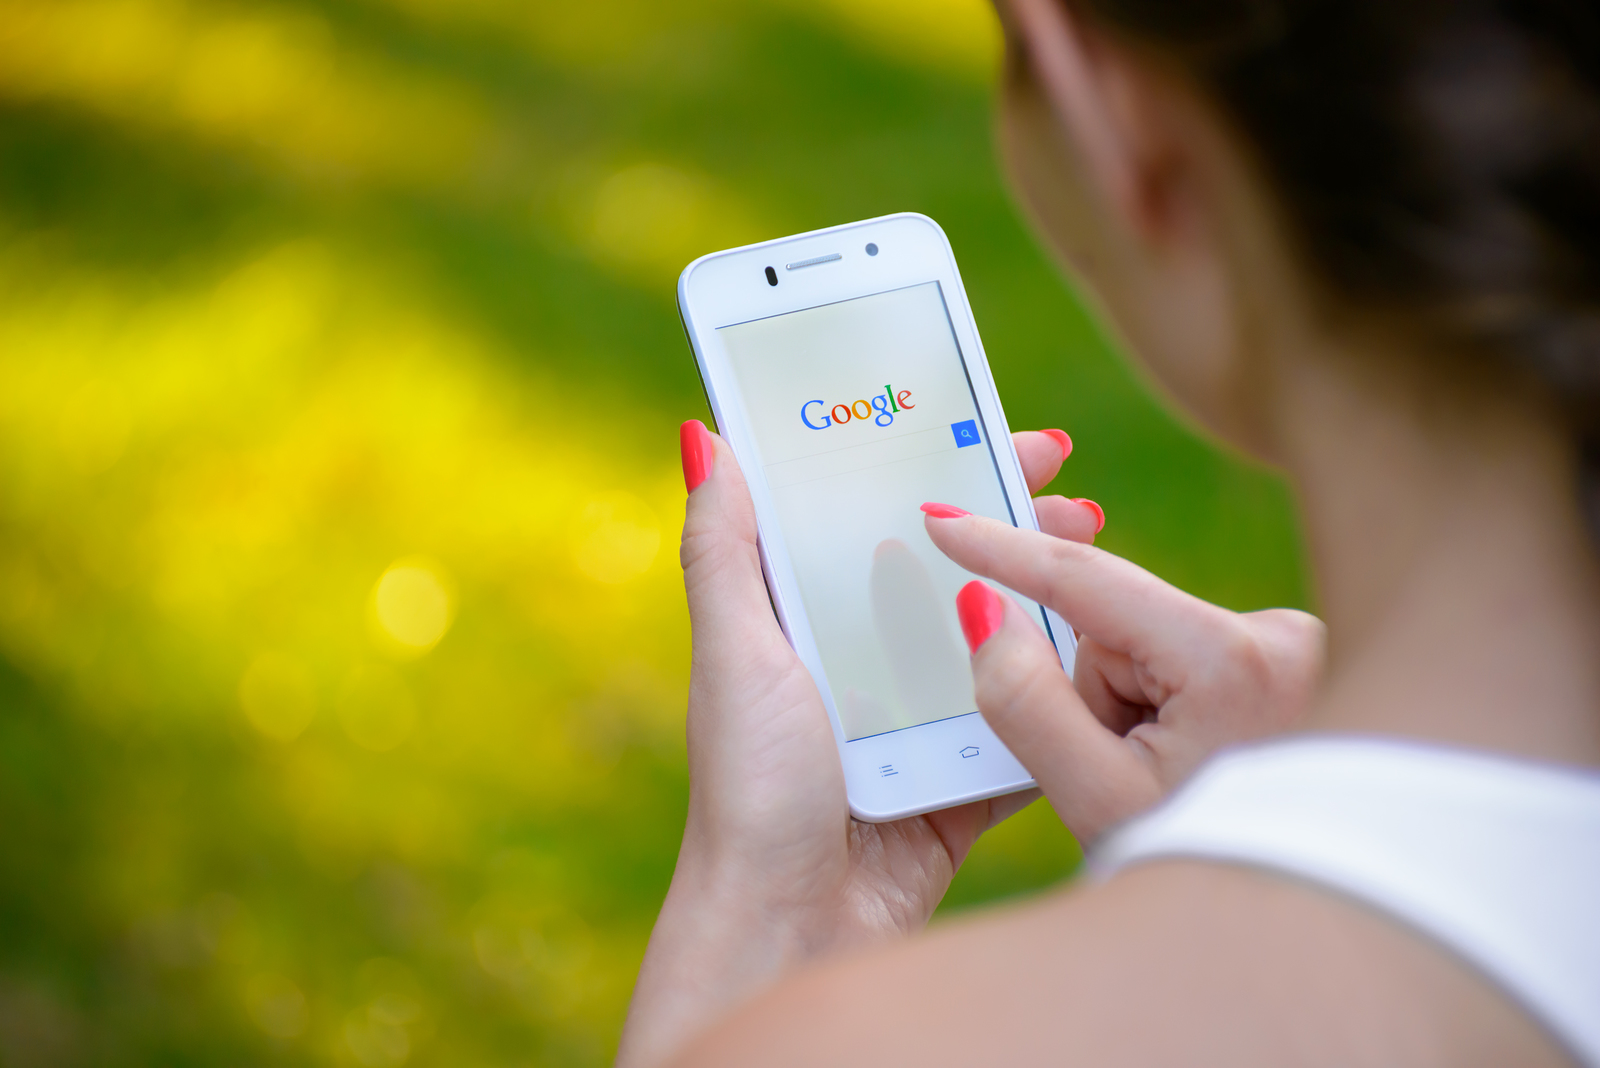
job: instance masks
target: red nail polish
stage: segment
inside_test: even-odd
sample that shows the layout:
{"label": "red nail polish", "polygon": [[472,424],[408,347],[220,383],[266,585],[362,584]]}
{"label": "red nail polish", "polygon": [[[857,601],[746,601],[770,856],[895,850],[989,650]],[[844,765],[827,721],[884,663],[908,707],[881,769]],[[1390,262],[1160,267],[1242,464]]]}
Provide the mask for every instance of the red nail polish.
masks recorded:
{"label": "red nail polish", "polygon": [[1105,514],[1102,508],[1097,503],[1092,500],[1084,498],[1073,498],[1074,502],[1085,506],[1091,509],[1095,514],[1097,518],[1096,534],[1103,530],[1105,523]]}
{"label": "red nail polish", "polygon": [[974,652],[1003,625],[1005,611],[1001,595],[981,581],[974,580],[965,585],[959,592],[956,599],[959,620],[970,651]]}
{"label": "red nail polish", "polygon": [[926,502],[921,506],[921,510],[932,517],[946,519],[961,518],[973,514],[963,509],[952,505],[933,502]]}
{"label": "red nail polish", "polygon": [[692,418],[680,426],[680,444],[684,478],[687,491],[691,493],[711,475],[713,462],[713,450],[709,432],[702,422]]}
{"label": "red nail polish", "polygon": [[1073,446],[1071,439],[1064,431],[1057,429],[1045,429],[1040,432],[1054,439],[1062,450],[1064,460],[1071,456]]}

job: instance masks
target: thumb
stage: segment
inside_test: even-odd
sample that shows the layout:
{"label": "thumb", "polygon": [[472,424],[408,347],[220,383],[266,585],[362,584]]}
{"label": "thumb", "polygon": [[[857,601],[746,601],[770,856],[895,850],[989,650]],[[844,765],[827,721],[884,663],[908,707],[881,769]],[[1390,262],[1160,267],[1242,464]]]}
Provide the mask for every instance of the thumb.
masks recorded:
{"label": "thumb", "polygon": [[972,581],[957,596],[958,615],[970,647],[978,707],[993,730],[1032,775],[1069,829],[1085,844],[1093,840],[1105,829],[1153,805],[1161,796],[1154,770],[1133,743],[1109,731],[1085,704],[1062,669],[1057,652],[1036,622],[1016,603],[980,581]]}

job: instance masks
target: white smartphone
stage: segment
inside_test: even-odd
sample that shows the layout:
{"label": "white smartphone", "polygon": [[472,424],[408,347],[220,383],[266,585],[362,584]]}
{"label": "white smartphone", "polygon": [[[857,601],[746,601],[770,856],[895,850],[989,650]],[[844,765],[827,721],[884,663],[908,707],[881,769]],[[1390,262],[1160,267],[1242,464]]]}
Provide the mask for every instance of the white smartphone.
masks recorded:
{"label": "white smartphone", "polygon": [[[957,591],[974,577],[944,556],[926,535],[921,504],[941,501],[1033,530],[1039,526],[948,240],[928,217],[907,212],[710,254],[691,263],[679,278],[678,303],[719,430],[740,462],[754,501],[763,566],[778,621],[821,692],[838,743],[852,816],[862,821],[884,822],[1032,787],[1034,781],[976,711],[973,677],[954,606]],[[1070,672],[1075,651],[1073,632],[1055,613],[1013,593],[1039,620]]]}

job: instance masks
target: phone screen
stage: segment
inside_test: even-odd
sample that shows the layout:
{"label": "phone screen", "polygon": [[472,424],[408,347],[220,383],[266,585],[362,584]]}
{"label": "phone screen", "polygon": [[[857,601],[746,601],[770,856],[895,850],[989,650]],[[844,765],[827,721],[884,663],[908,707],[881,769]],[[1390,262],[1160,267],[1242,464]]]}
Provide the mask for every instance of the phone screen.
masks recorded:
{"label": "phone screen", "polygon": [[720,327],[719,333],[744,398],[759,455],[826,676],[848,741],[976,712],[974,684],[954,605],[956,593],[974,577],[944,556],[926,535],[920,504],[935,500],[1015,524],[990,440],[938,281]]}

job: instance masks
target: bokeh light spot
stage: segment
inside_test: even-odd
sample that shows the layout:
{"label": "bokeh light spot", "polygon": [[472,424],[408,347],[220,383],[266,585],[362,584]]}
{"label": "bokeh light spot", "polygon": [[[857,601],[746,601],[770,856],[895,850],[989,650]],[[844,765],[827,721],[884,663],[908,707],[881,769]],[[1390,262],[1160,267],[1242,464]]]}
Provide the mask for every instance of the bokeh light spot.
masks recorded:
{"label": "bokeh light spot", "polygon": [[387,636],[408,649],[419,651],[431,649],[444,636],[452,621],[451,597],[437,569],[424,562],[402,561],[391,566],[380,578],[374,590],[374,605],[378,623]]}
{"label": "bokeh light spot", "polygon": [[358,988],[367,998],[366,1005],[346,1015],[343,1031],[346,1044],[357,1061],[369,1068],[394,1068],[409,1059],[414,1045],[413,1031],[420,1027],[427,1031],[420,987],[412,971],[398,960],[380,957],[368,960],[358,972]]}
{"label": "bokeh light spot", "polygon": [[992,5],[974,0],[811,0],[793,5],[819,21],[833,21],[839,30],[887,56],[910,64],[988,84],[998,66],[1003,42]]}
{"label": "bokeh light spot", "polygon": [[411,1050],[410,1039],[404,1026],[370,1005],[365,1009],[350,1013],[346,1018],[343,1029],[346,1044],[357,1061],[368,1068],[396,1068],[409,1058]]}
{"label": "bokeh light spot", "polygon": [[718,186],[706,174],[657,162],[644,162],[616,171],[595,186],[590,203],[587,232],[578,235],[597,262],[652,288],[675,277],[685,263],[710,249],[746,243],[772,231],[770,226],[759,221],[758,214],[736,191]]}
{"label": "bokeh light spot", "polygon": [[286,742],[298,737],[310,724],[316,713],[317,703],[313,681],[304,667],[290,656],[267,651],[256,657],[245,670],[239,685],[239,699],[241,707],[251,724],[267,737]]}
{"label": "bokeh light spot", "polygon": [[597,252],[621,262],[683,261],[686,250],[697,246],[716,204],[706,180],[669,166],[649,162],[619,171],[601,185],[596,194],[593,237]]}
{"label": "bokeh light spot", "polygon": [[494,923],[481,926],[474,932],[473,941],[475,952],[480,965],[486,973],[509,982],[519,979],[527,965],[516,928],[503,923]]}
{"label": "bokeh light spot", "polygon": [[252,979],[247,986],[246,995],[247,1008],[252,1019],[268,1035],[280,1039],[294,1038],[305,1032],[308,1023],[309,1013],[306,998],[297,985],[283,976],[272,974],[261,974]]}
{"label": "bokeh light spot", "polygon": [[383,665],[364,665],[351,673],[340,693],[337,715],[347,734],[357,745],[375,752],[386,752],[399,746],[410,736],[417,719],[417,709],[409,687],[397,671]]}
{"label": "bokeh light spot", "polygon": [[659,550],[661,537],[659,521],[652,510],[639,498],[624,492],[612,492],[591,500],[580,513],[573,530],[573,550],[576,565],[581,572],[599,582],[616,585],[637,578],[649,569]]}

